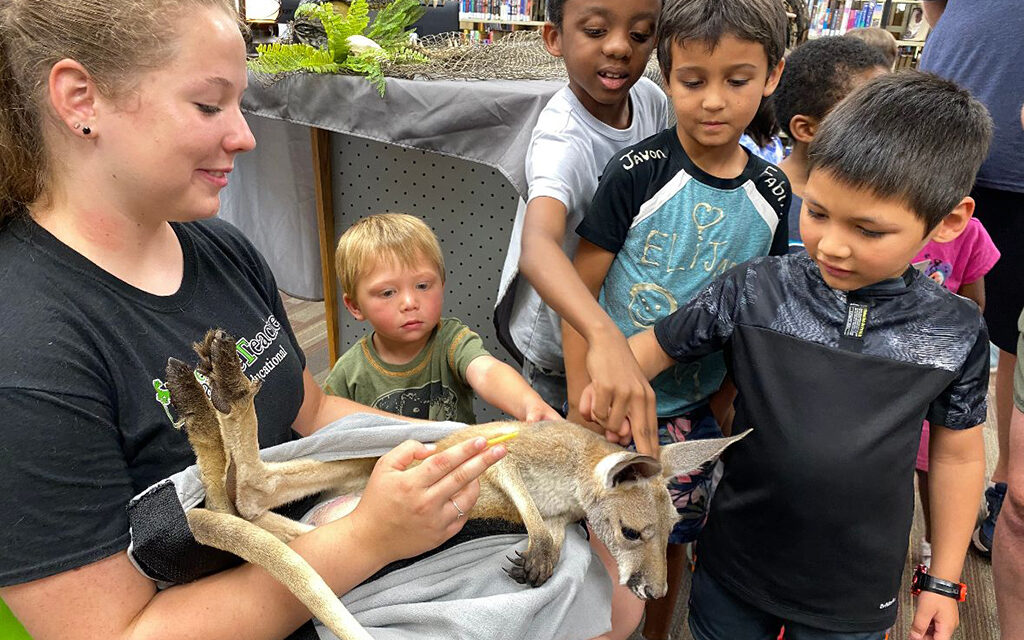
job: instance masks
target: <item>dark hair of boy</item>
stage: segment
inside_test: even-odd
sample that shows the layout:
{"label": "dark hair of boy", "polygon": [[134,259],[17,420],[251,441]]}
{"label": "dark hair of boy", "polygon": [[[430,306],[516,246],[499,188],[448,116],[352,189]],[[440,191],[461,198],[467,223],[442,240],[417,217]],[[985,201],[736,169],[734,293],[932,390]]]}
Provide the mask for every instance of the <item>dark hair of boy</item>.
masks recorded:
{"label": "dark hair of boy", "polygon": [[779,124],[788,137],[794,137],[789,127],[793,117],[797,115],[812,117],[819,122],[823,120],[830,110],[849,93],[856,77],[863,73],[876,68],[890,68],[883,53],[862,40],[838,36],[831,36],[808,41],[794,49],[787,57],[781,80],[772,97],[775,113]]}
{"label": "dark hair of boy", "polygon": [[738,39],[760,43],[765,49],[769,70],[773,69],[783,57],[786,43],[787,19],[784,3],[780,0],[665,0],[658,31],[657,57],[662,71],[667,78],[671,70],[673,42],[703,41],[712,51],[724,35],[732,35]]}
{"label": "dark hair of boy", "polygon": [[759,147],[767,147],[771,142],[773,137],[777,135],[779,131],[779,125],[776,118],[772,96],[763,99],[754,118],[744,132],[751,137]]}
{"label": "dark hair of boy", "polygon": [[553,24],[559,29],[561,29],[564,15],[564,6],[567,0],[547,0],[547,14],[546,19]]}
{"label": "dark hair of boy", "polygon": [[987,155],[993,129],[992,121],[985,107],[966,90],[936,75],[912,70],[879,76],[857,89],[836,107],[823,122],[808,151],[808,171],[826,171],[835,179],[854,188],[865,188],[879,197],[900,200],[925,223],[925,233],[931,231],[971,191],[976,173]]}
{"label": "dark hair of boy", "polygon": [[564,7],[568,0],[547,0],[546,15],[546,20],[555,25],[556,28],[561,29],[562,27],[564,15]]}

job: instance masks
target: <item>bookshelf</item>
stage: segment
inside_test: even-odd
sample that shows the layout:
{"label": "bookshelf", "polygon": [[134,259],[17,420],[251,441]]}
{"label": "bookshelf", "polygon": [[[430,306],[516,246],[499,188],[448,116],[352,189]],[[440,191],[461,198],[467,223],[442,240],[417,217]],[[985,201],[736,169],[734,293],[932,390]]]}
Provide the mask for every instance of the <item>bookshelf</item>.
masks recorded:
{"label": "bookshelf", "polygon": [[493,24],[524,25],[528,24],[535,27],[539,24],[543,24],[546,12],[546,0],[459,0],[460,21],[472,23]]}
{"label": "bookshelf", "polygon": [[464,16],[460,15],[460,27],[463,29],[471,29],[478,25],[492,25],[507,26],[529,28],[537,28],[545,25],[544,21],[522,20],[511,20],[475,19],[469,16]]}
{"label": "bookshelf", "polygon": [[538,29],[543,25],[546,12],[546,0],[459,0],[459,14],[460,28],[467,39],[474,41],[492,42],[511,32],[527,29]]}
{"label": "bookshelf", "polygon": [[842,35],[856,27],[879,27],[891,32],[896,39],[899,48],[896,64],[897,69],[917,66],[928,32],[927,22],[923,22],[922,0],[805,0],[810,23],[807,36],[812,39],[825,36]]}
{"label": "bookshelf", "polygon": [[810,23],[808,33],[810,38],[826,36],[841,35],[854,28],[867,27],[881,27],[884,20],[887,6],[887,0],[807,0],[807,13]]}

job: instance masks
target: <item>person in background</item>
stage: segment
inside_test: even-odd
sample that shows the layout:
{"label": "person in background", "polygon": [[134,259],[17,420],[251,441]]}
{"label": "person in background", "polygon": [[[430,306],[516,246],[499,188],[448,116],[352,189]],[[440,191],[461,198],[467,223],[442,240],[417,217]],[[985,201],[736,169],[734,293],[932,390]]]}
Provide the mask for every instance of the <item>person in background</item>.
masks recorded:
{"label": "person in background", "polygon": [[786,150],[779,136],[780,128],[776,119],[771,96],[763,99],[754,118],[740,139],[739,144],[762,159],[776,165],[782,162],[786,155]]}
{"label": "person in background", "polygon": [[910,41],[915,40],[923,40],[928,30],[928,23],[926,22],[924,13],[922,7],[915,7],[911,10],[911,14],[907,25],[902,35],[902,39]]}
{"label": "person in background", "polygon": [[1015,0],[989,0],[979,3],[957,0],[949,3],[931,34],[921,60],[920,68],[950,79],[969,90],[987,107],[995,123],[995,132],[990,153],[979,172],[972,196],[976,203],[977,214],[1003,257],[986,276],[986,302],[984,313],[992,341],[999,350],[995,381],[995,412],[1000,454],[984,493],[985,516],[973,535],[974,549],[989,556],[998,519],[1007,490],[1010,421],[1013,405],[1013,375],[1018,334],[1017,319],[1024,304],[1024,271],[1017,267],[1024,261],[1024,159],[1024,136],[1019,121],[1024,82],[1019,63],[1024,57],[1024,14]]}
{"label": "person in background", "polygon": [[947,0],[923,0],[922,5],[924,12],[925,19],[928,23],[931,29],[935,28],[942,16],[947,4]]}
{"label": "person in background", "polygon": [[441,248],[433,231],[420,219],[404,213],[386,213],[365,217],[346,230],[339,240],[335,256],[336,271],[342,286],[344,304],[355,320],[369,322],[372,331],[354,344],[335,364],[323,385],[328,393],[399,415],[422,419],[476,423],[472,402],[475,392],[488,403],[524,422],[561,419],[513,368],[490,355],[484,348],[480,336],[456,319],[440,317],[444,302],[445,270]]}
{"label": "person in background", "polygon": [[[1024,308],[1018,321],[1018,334],[1017,357],[1014,378],[1014,407],[1011,413],[1010,438],[1010,449],[1013,453],[1008,459],[1008,490],[1002,514],[1002,525],[995,531],[992,567],[1000,626],[1004,638],[1024,638],[1024,454],[1024,361]],[[1024,104],[1020,113],[1022,131],[1024,129]]]}
{"label": "person in background", "polygon": [[[955,240],[945,243],[929,242],[913,260],[911,264],[925,275],[951,291],[975,302],[982,311],[985,306],[985,291],[984,276],[999,259],[1000,254],[979,219],[972,217],[964,231]],[[916,552],[917,561],[930,567],[932,557],[931,540],[931,496],[928,482],[930,426],[924,421],[916,462],[918,492],[920,497],[925,531],[924,537],[918,541]]]}
{"label": "person in background", "polygon": [[895,37],[890,31],[877,27],[862,27],[853,29],[847,32],[845,36],[861,40],[880,51],[888,62],[890,71],[894,67],[898,54],[898,44]]}
{"label": "person in background", "polygon": [[800,231],[804,191],[808,176],[808,150],[827,114],[852,91],[869,80],[890,70],[890,66],[881,52],[861,40],[839,36],[830,36],[804,42],[790,53],[778,87],[773,97],[775,111],[781,125],[793,145],[790,153],[780,166],[791,184],[793,195],[788,215],[790,251],[803,251],[803,246]]}

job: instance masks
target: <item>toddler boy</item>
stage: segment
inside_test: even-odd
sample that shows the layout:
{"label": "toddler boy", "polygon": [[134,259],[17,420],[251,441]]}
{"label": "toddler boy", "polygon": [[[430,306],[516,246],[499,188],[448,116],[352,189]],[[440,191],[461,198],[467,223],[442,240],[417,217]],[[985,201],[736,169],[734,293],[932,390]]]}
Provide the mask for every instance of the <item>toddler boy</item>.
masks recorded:
{"label": "toddler boy", "polygon": [[435,235],[423,221],[407,214],[389,213],[364,218],[348,229],[339,240],[335,258],[345,306],[356,320],[369,322],[373,329],[340,357],[326,380],[325,391],[392,413],[426,420],[474,423],[473,394],[474,390],[483,400],[522,421],[560,418],[513,368],[488,355],[478,335],[454,318],[441,318],[445,272],[441,250]]}
{"label": "toddler boy", "polygon": [[877,78],[853,93],[826,118],[809,150],[809,173],[801,229],[807,253],[756,259],[726,272],[679,310],[629,341],[639,363],[649,377],[677,363],[689,363],[724,348],[738,392],[734,429],[754,431],[724,456],[724,468],[699,545],[698,563],[691,590],[689,625],[696,640],[775,637],[784,624],[787,636],[823,640],[882,639],[893,622],[914,508],[912,476],[923,418],[932,421],[930,488],[945,499],[933,511],[933,562],[918,599],[912,637],[919,638],[932,626],[935,638],[948,638],[958,623],[958,584],[983,482],[984,448],[980,424],[985,420],[988,371],[988,335],[976,305],[949,292],[908,264],[929,240],[950,241],[962,232],[973,212],[973,200],[967,196],[988,149],[993,125],[984,107],[958,86],[929,74],[909,71]]}

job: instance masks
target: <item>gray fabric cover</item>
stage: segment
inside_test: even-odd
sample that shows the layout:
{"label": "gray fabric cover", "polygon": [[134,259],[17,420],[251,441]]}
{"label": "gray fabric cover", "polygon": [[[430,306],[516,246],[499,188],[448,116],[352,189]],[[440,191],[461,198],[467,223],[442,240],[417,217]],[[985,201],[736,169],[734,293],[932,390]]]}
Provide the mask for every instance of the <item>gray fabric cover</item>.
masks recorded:
{"label": "gray fabric cover", "polygon": [[[247,120],[258,143],[255,151],[237,156],[228,187],[222,191],[220,216],[239,227],[267,258],[282,289],[300,298],[321,299],[323,294],[313,172],[310,126],[356,137],[450,156],[495,168],[524,197],[526,193],[525,156],[536,119],[552,95],[565,85],[565,81],[461,81],[424,81],[388,78],[386,96],[382,99],[364,78],[357,76],[300,74],[286,77],[271,86],[263,86],[253,77],[242,102]],[[399,205],[415,215],[430,216],[413,203]],[[334,180],[347,169],[335,155]],[[381,189],[394,184],[401,178],[384,176]],[[459,185],[466,190],[479,189],[478,183]],[[395,166],[397,176],[410,166]],[[359,177],[368,181],[382,177],[366,175]],[[506,238],[497,243],[504,247]]]}
{"label": "gray fabric cover", "polygon": [[565,81],[537,80],[491,80],[487,81],[435,80],[426,81],[388,78],[385,97],[381,98],[374,87],[362,77],[330,74],[296,74],[282,78],[269,86],[263,86],[253,77],[243,100],[243,109],[248,113],[412,148],[436,152],[495,167],[506,177],[522,196],[527,195],[524,160],[535,120],[552,95],[565,85]]}
{"label": "gray fabric cover", "polygon": [[[591,638],[610,629],[611,583],[602,565],[593,554],[579,526],[569,526],[560,560],[551,579],[538,589],[515,584],[503,571],[515,549],[524,550],[527,542],[524,535],[501,535],[475,539],[455,546],[357,587],[341,598],[348,609],[375,638],[389,640],[433,638],[458,638],[468,640],[492,640],[498,638],[544,640]],[[432,442],[465,425],[449,422],[413,424],[360,413],[338,421],[305,438],[262,450],[263,460],[279,461],[304,457],[329,460],[379,456],[406,439]],[[169,478],[185,511],[200,505],[205,495],[195,464]],[[137,504],[165,483],[161,481],[132,500]],[[336,637],[318,623],[316,632],[325,640]],[[132,546],[128,555],[134,559]]]}

